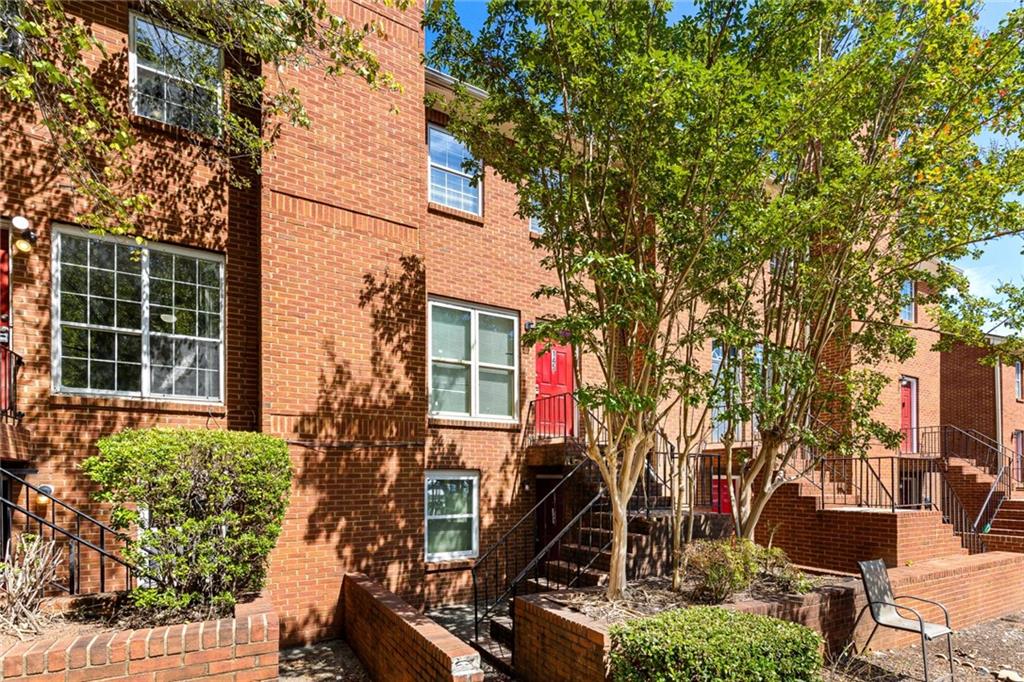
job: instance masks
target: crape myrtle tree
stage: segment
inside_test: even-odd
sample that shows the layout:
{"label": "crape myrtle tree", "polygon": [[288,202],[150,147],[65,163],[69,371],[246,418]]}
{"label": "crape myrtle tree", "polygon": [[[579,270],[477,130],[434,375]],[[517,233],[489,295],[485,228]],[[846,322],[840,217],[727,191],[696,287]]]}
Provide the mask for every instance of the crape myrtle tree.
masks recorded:
{"label": "crape myrtle tree", "polygon": [[[376,88],[399,88],[366,44],[369,37],[387,38],[380,23],[356,24],[331,11],[328,0],[280,0],[270,3],[259,0],[139,0],[132,8],[153,22],[136,37],[138,57],[177,79],[183,91],[176,117],[189,123],[185,126],[209,140],[198,148],[235,184],[244,184],[252,173],[259,173],[261,157],[269,151],[284,125],[310,126],[300,90],[289,82],[293,73],[315,67],[329,76],[347,76]],[[60,0],[0,0],[0,101],[8,109],[32,110],[46,131],[58,162],[87,208],[77,219],[91,229],[121,234],[135,234],[137,220],[144,215],[152,202],[133,180],[133,147],[137,143],[124,95],[124,83],[104,84],[98,80],[95,66],[109,55],[90,28]],[[409,0],[380,0],[382,5],[404,9]],[[176,35],[185,35],[198,40],[182,41]],[[223,61],[213,48],[221,48]]]}
{"label": "crape myrtle tree", "polygon": [[[887,378],[871,368],[915,354],[914,329],[924,326],[924,318],[904,321],[899,311],[910,302],[929,312],[929,329],[943,334],[939,348],[958,340],[982,344],[985,320],[1002,319],[1019,329],[1019,290],[1007,285],[1002,304],[970,296],[964,275],[951,264],[998,236],[1022,233],[1024,212],[1016,197],[1024,185],[1024,155],[1012,144],[981,144],[983,131],[1013,141],[1020,134],[1024,96],[1024,14],[1013,9],[994,32],[982,34],[976,24],[980,3],[816,2],[789,38],[807,49],[798,68],[786,76],[802,83],[787,105],[806,113],[802,126],[779,140],[771,152],[779,163],[770,179],[772,199],[761,207],[757,218],[775,238],[770,258],[760,268],[736,275],[747,296],[730,301],[720,332],[725,353],[717,405],[725,433],[752,422],[760,441],[746,457],[726,457],[727,466],[738,475],[733,511],[737,535],[752,538],[766,504],[780,485],[798,476],[822,454],[863,454],[873,439],[895,447],[901,436],[871,417]],[[783,23],[795,5],[770,3],[735,9],[729,3],[704,4],[693,20],[720,38],[721,48],[755,69],[764,44],[752,39],[763,26]],[[1021,350],[1019,338],[990,349],[994,355],[1012,356]]]}
{"label": "crape myrtle tree", "polygon": [[[789,74],[802,54],[783,42],[764,55],[760,73],[744,68],[744,58],[729,56],[693,22],[675,23],[668,18],[669,3],[552,0],[533,2],[491,1],[486,22],[475,37],[463,28],[450,1],[428,5],[425,24],[437,34],[428,60],[460,81],[484,89],[486,97],[456,82],[453,97],[442,103],[450,117],[449,127],[487,168],[517,188],[520,214],[538,219],[544,234],[535,242],[556,284],[539,288],[537,296],[561,301],[561,313],[539,320],[523,342],[569,341],[583,360],[575,365],[578,403],[594,418],[582,419],[588,457],[596,464],[607,491],[613,521],[608,598],[619,598],[626,584],[627,507],[666,416],[710,385],[687,361],[686,348],[700,347],[706,324],[687,324],[692,310],[710,319],[704,300],[728,299],[740,294],[729,282],[735,269],[743,271],[767,259],[770,238],[754,239],[743,232],[770,197],[766,183],[776,162],[767,152],[791,121]],[[583,368],[593,366],[598,378],[589,381]]]}
{"label": "crape myrtle tree", "polygon": [[[438,33],[430,59],[454,76],[488,91],[482,100],[458,86],[449,107],[452,129],[488,167],[518,188],[521,214],[537,217],[546,232],[536,243],[558,283],[537,293],[562,300],[565,313],[540,322],[527,341],[564,337],[600,367],[600,381],[585,384],[578,368],[579,402],[599,415],[607,447],[588,432],[589,454],[608,486],[613,512],[612,572],[607,595],[618,596],[624,583],[626,502],[634,489],[655,431],[668,410],[679,409],[687,442],[700,442],[709,407],[729,443],[742,422],[757,430],[760,446],[727,458],[740,477],[734,518],[739,536],[752,537],[765,505],[781,484],[807,466],[807,452],[863,453],[872,438],[894,443],[898,436],[870,418],[885,380],[865,367],[914,353],[913,325],[900,322],[899,310],[912,296],[947,339],[981,340],[979,328],[994,307],[968,295],[965,277],[950,264],[998,235],[1022,232],[1022,211],[1012,197],[1024,180],[1021,152],[1011,146],[981,145],[978,135],[987,130],[1011,138],[1019,132],[1024,85],[1021,12],[1013,12],[987,36],[976,29],[978,3],[859,2],[699,3],[695,12],[671,23],[663,2],[520,2],[492,1],[487,21],[476,36],[462,28],[449,2],[430,6],[426,24]],[[697,365],[686,345],[708,351],[714,338],[722,357],[716,371]],[[687,310],[705,316],[698,326],[685,323]],[[919,283],[909,298],[903,291],[906,280]]]}

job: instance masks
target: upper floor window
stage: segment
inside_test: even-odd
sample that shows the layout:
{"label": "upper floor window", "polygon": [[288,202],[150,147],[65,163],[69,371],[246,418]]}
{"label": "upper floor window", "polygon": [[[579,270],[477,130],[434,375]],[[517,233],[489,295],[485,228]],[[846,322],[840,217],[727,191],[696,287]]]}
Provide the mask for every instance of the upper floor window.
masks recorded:
{"label": "upper floor window", "polygon": [[540,222],[539,217],[531,216],[529,220],[529,229],[531,233],[540,235],[544,233],[544,229]]}
{"label": "upper floor window", "polygon": [[21,49],[23,37],[16,25],[20,15],[19,8],[19,0],[0,0],[0,53],[5,53],[17,56]]}
{"label": "upper floor window", "polygon": [[53,387],[56,392],[209,400],[219,400],[222,395],[223,338],[223,260],[217,255],[152,243],[141,247],[126,241],[92,235],[76,229],[62,228],[55,232],[53,260]]}
{"label": "upper floor window", "polygon": [[430,166],[429,189],[429,201],[438,204],[480,216],[480,186],[466,170],[466,164],[473,164],[473,159],[467,148],[445,129],[431,125],[428,129],[428,141]]}
{"label": "upper floor window", "polygon": [[434,415],[509,420],[516,418],[518,399],[518,315],[465,304],[432,300],[429,305],[430,355],[430,409]]}
{"label": "upper floor window", "polygon": [[211,135],[217,133],[221,102],[222,56],[219,48],[175,31],[154,21],[131,14],[129,65],[133,112],[138,115],[185,128],[198,133]]}
{"label": "upper floor window", "polygon": [[902,306],[900,312],[901,320],[907,322],[916,322],[916,310],[915,297],[916,293],[914,281],[910,280],[903,281],[901,289],[901,296]]}
{"label": "upper floor window", "polygon": [[1015,395],[1016,399],[1024,399],[1024,374],[1022,374],[1022,361],[1016,361],[1014,366],[1015,368]]}

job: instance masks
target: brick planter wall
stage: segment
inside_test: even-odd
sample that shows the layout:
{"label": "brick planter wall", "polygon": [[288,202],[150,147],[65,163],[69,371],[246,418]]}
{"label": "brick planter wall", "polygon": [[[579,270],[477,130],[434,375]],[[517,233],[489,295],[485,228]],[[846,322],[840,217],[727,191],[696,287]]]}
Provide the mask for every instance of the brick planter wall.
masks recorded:
{"label": "brick planter wall", "polygon": [[[607,626],[553,601],[545,593],[516,598],[514,668],[518,677],[526,682],[597,681],[606,679],[607,654],[610,644]],[[948,608],[954,629],[960,629],[1024,609],[1024,555],[992,552],[980,555],[947,557],[889,571],[895,595],[912,595],[941,602]],[[855,634],[852,626],[866,600],[860,580],[851,578],[846,584],[821,588],[809,594],[770,601],[750,601],[731,605],[737,610],[780,618],[803,624],[823,634],[829,652],[839,652],[853,637],[859,646],[863,644],[873,626],[869,615],[865,614]],[[915,634],[880,628],[872,642],[872,648],[880,649],[904,646],[920,641]],[[914,605],[928,621],[941,622],[941,612],[929,605]]]}
{"label": "brick planter wall", "polygon": [[130,680],[134,682],[182,680],[252,681],[278,679],[279,627],[273,607],[265,598],[237,606],[234,618],[153,628],[110,632],[101,634],[32,640],[15,644],[0,656],[3,680],[24,679],[36,682],[91,680]]}
{"label": "brick planter wall", "polygon": [[484,682],[478,653],[431,619],[419,613],[397,596],[362,574],[346,574],[343,583],[343,626],[346,639],[375,680],[422,682],[435,681]]}

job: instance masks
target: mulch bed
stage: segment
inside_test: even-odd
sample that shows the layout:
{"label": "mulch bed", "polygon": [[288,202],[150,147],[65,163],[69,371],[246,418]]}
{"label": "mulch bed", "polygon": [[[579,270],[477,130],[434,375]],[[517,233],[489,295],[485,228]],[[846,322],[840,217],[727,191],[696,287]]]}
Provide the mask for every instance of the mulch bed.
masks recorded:
{"label": "mulch bed", "polygon": [[[670,578],[660,577],[651,577],[629,582],[624,598],[610,603],[605,597],[603,588],[567,593],[550,593],[548,598],[598,621],[613,624],[656,614],[669,609],[691,606],[699,604],[690,598],[689,585],[684,585],[682,591],[672,591]],[[760,581],[744,591],[737,593],[723,603],[727,605],[752,600],[771,600],[786,596],[770,582]],[[810,576],[816,588],[827,585],[844,584],[855,579],[841,576],[820,575]]]}

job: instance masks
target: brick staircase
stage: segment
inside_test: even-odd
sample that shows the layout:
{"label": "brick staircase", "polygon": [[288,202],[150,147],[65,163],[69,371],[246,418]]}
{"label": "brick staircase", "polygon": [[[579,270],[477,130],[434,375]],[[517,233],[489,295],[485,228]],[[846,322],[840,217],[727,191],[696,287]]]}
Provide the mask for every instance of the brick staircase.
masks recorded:
{"label": "brick staircase", "polygon": [[983,536],[986,547],[989,551],[1008,551],[1020,553],[1024,553],[1024,499],[1007,499],[1002,501],[987,533]]}
{"label": "brick staircase", "polygon": [[897,510],[861,505],[863,493],[850,484],[829,480],[826,475],[821,486],[804,479],[784,484],[775,494],[767,506],[757,528],[757,541],[763,543],[770,542],[786,551],[792,561],[799,564],[834,570],[856,572],[858,562],[866,557],[881,557],[891,566],[902,566],[932,558],[967,554],[966,550],[950,523],[946,523],[942,512],[931,510]]}

